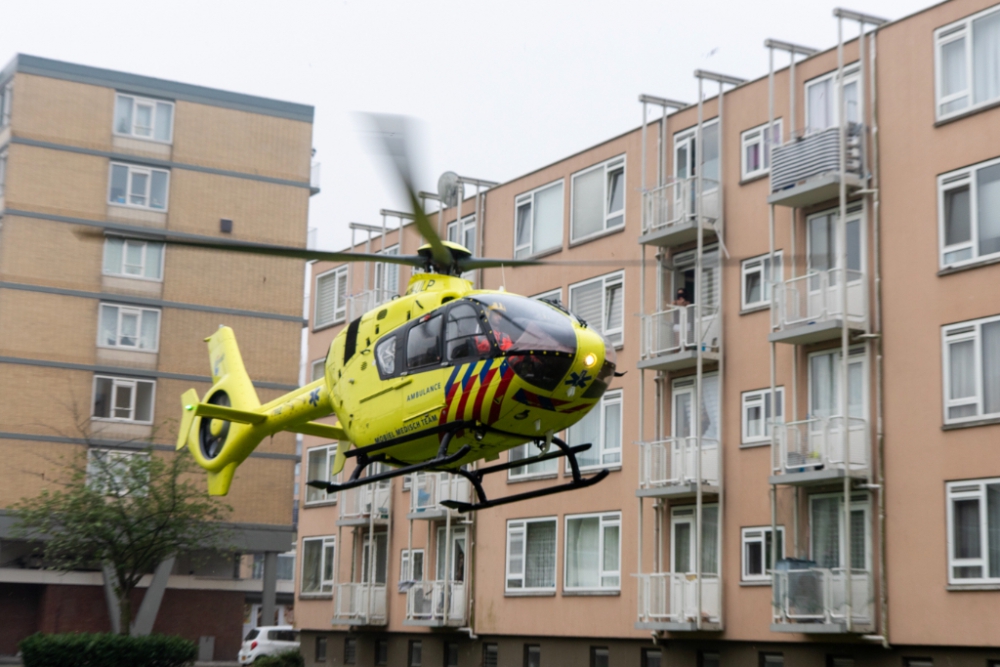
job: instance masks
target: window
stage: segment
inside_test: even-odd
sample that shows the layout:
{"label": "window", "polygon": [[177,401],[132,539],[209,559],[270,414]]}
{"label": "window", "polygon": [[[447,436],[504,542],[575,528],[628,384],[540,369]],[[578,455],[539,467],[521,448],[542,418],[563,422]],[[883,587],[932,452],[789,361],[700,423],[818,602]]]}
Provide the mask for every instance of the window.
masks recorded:
{"label": "window", "polygon": [[143,469],[137,469],[130,474],[130,466],[134,457],[149,457],[143,452],[100,449],[89,449],[87,453],[87,481],[90,488],[104,495],[122,497],[130,494],[130,489],[136,490],[143,485],[141,480],[134,477],[135,473],[141,473]]}
{"label": "window", "polygon": [[118,377],[95,376],[94,383],[93,418],[106,420],[145,423],[152,423],[155,387],[155,382]]}
{"label": "window", "polygon": [[317,636],[315,640],[314,661],[319,662],[326,662],[327,658],[327,636]]}
{"label": "window", "polygon": [[440,338],[442,322],[442,317],[439,315],[431,317],[426,316],[407,332],[407,368],[413,369],[441,363],[441,351]]}
{"label": "window", "polygon": [[[294,579],[295,550],[277,555],[276,575],[277,580],[282,581],[290,581]],[[262,580],[264,574],[265,554],[261,553],[257,553],[253,555],[252,578],[256,580]]]}
{"label": "window", "polygon": [[662,667],[662,653],[660,649],[653,649],[643,648],[641,654],[641,663],[642,667]]}
{"label": "window", "polygon": [[118,163],[110,163],[110,183],[108,199],[109,204],[162,211],[166,211],[169,179],[169,171]]}
{"label": "window", "polygon": [[[770,442],[772,421],[771,412],[771,393],[770,389],[742,392],[742,443],[746,444]],[[783,423],[783,403],[784,391],[783,387],[776,387],[775,393],[776,399],[776,407],[774,421],[778,423]]]}
{"label": "window", "polygon": [[2,152],[0,155],[0,197],[4,197],[5,185],[5,181],[7,168],[8,156],[7,152]]}
{"label": "window", "polygon": [[973,109],[987,104],[1000,98],[1000,71],[997,67],[997,61],[1000,56],[1000,11],[995,7],[935,30],[936,58],[936,115],[940,120],[969,109]]}
{"label": "window", "polygon": [[719,652],[699,651],[698,656],[698,667],[720,667],[721,661]]}
{"label": "window", "polygon": [[[822,494],[810,496],[810,541],[812,558],[820,568],[840,569],[847,560],[846,556],[846,533],[844,529],[843,494]],[[852,496],[850,517],[850,568],[870,572],[868,500],[862,493]]]}
{"label": "window", "polygon": [[[814,133],[838,126],[839,122],[839,111],[837,101],[837,73],[834,71],[806,83],[806,130],[808,134]],[[847,120],[854,123],[861,122],[860,112],[858,64],[844,68],[844,101],[847,111]]]}
{"label": "window", "polygon": [[571,241],[576,242],[624,225],[625,158],[622,156],[572,175],[571,183]]}
{"label": "window", "polygon": [[400,581],[423,581],[424,577],[424,549],[412,549],[412,555],[413,565],[412,576],[410,566],[411,552],[405,549],[401,552],[400,575]]}
{"label": "window", "polygon": [[160,314],[160,310],[131,307],[102,303],[99,308],[100,312],[99,331],[97,345],[103,347],[130,349],[148,352],[156,352],[158,348],[158,335]]}
{"label": "window", "polygon": [[514,255],[516,259],[526,258],[550,250],[561,248],[563,229],[563,180],[517,197],[515,205],[515,244]]}
{"label": "window", "polygon": [[[697,128],[690,128],[674,135],[675,164],[674,168],[676,179],[687,179],[695,177],[701,168],[703,194],[718,189],[719,179],[720,150],[718,118],[703,122],[702,147],[697,146]],[[679,187],[675,192],[675,197],[682,198],[685,192],[690,196],[688,212],[692,215],[695,211],[694,200],[695,190],[693,186],[689,189]],[[697,157],[697,151],[700,147],[703,151],[703,160],[699,161]]]}
{"label": "window", "polygon": [[941,249],[941,267],[946,267],[958,265],[1000,255],[1000,158],[940,176],[938,182],[939,229]]}
{"label": "window", "polygon": [[498,667],[498,645],[494,643],[485,643],[483,646],[483,667]]}
{"label": "window", "polygon": [[104,275],[110,275],[152,280],[162,280],[162,276],[164,256],[164,244],[159,242],[142,241],[117,237],[108,237],[105,241],[103,271]]}
{"label": "window", "polygon": [[448,311],[445,328],[446,358],[447,362],[458,362],[488,355],[492,352],[492,346],[483,329],[480,313],[475,307],[466,302],[459,302]]}
{"label": "window", "polygon": [[524,646],[524,667],[540,667],[541,663],[541,653],[540,646],[536,645],[526,644]]}
{"label": "window", "polygon": [[[386,532],[381,532],[374,535],[375,548],[374,579],[374,585],[385,585],[387,577],[388,536]],[[370,534],[365,540],[362,547],[362,568],[361,575],[362,583],[367,583],[370,581],[371,569],[369,558],[370,547],[372,540]]]}
{"label": "window", "polygon": [[[337,443],[326,446],[310,448],[307,452],[307,482],[319,481],[328,483],[336,481],[336,477],[332,473],[337,447]],[[325,502],[336,502],[338,493],[315,488],[306,484],[306,505]]]}
{"label": "window", "polygon": [[586,322],[589,327],[601,334],[616,347],[623,345],[624,333],[624,272],[617,272],[573,285],[569,289],[569,310],[580,319]]}
{"label": "window", "polygon": [[344,664],[348,665],[352,665],[356,664],[357,648],[357,639],[352,637],[347,637],[344,641]]}
{"label": "window", "polygon": [[422,663],[422,642],[419,640],[410,640],[408,650],[408,663],[409,667],[421,667]]}
{"label": "window", "polygon": [[[742,528],[742,581],[770,581],[772,566],[771,560],[772,544],[771,527]],[[784,528],[779,525],[776,549],[779,559],[784,557]]]}
{"label": "window", "polygon": [[509,592],[546,592],[555,590],[556,543],[557,519],[551,518],[507,521],[506,590]]}
{"label": "window", "polygon": [[11,81],[0,87],[0,128],[3,128],[10,124],[12,108],[13,90],[13,82]]}
{"label": "window", "polygon": [[770,254],[763,255],[745,260],[741,264],[741,306],[744,310],[764,305],[769,305],[771,300],[772,282],[782,280],[782,254],[780,250],[775,252],[775,270],[772,275],[770,268]]}
{"label": "window", "polygon": [[312,361],[310,369],[310,383],[325,377],[325,364],[326,358]]}
{"label": "window", "polygon": [[[808,380],[809,384],[809,413],[813,419],[826,419],[843,416],[839,386],[841,379],[841,364],[842,356],[839,350],[816,353],[809,356]],[[866,418],[867,403],[865,398],[867,394],[865,348],[856,347],[850,350],[848,365],[848,417],[857,419]]]}
{"label": "window", "polygon": [[[379,305],[388,301],[399,294],[399,264],[377,262],[374,269],[375,299],[372,306]],[[380,251],[376,254],[394,256],[399,256],[399,247],[397,243]]]}
{"label": "window", "polygon": [[316,297],[314,319],[314,329],[342,322],[346,319],[346,311],[348,266],[342,266],[319,275],[316,280]]}
{"label": "window", "polygon": [[622,436],[622,390],[616,390],[605,393],[599,402],[578,422],[568,429],[568,443],[572,446],[589,443],[593,446],[588,450],[576,455],[581,469],[608,466],[620,466],[622,454],[621,444]]}
{"label": "window", "polygon": [[397,335],[387,335],[377,343],[375,356],[381,378],[386,378],[395,374],[397,369],[396,361],[397,339]]}
{"label": "window", "polygon": [[606,647],[590,647],[590,667],[609,667],[609,649]]}
{"label": "window", "polygon": [[375,665],[388,665],[388,655],[389,643],[387,639],[377,639],[375,646]]}
{"label": "window", "polygon": [[326,536],[303,539],[303,555],[301,591],[302,595],[332,593],[333,588],[336,538],[332,536]]}
{"label": "window", "polygon": [[783,654],[767,653],[759,653],[759,663],[760,667],[783,667],[784,663]]}
{"label": "window", "polygon": [[533,296],[532,298],[554,304],[562,304],[562,287]]}
{"label": "window", "polygon": [[[447,240],[463,246],[467,249],[474,255],[476,254],[476,221],[475,214],[462,219],[460,222],[454,221],[448,224],[447,231]],[[475,269],[462,273],[461,278],[474,282],[475,276]]]}
{"label": "window", "polygon": [[116,99],[114,129],[115,134],[153,140],[167,143],[171,142],[174,104],[166,101],[150,99],[121,94],[117,94]]}
{"label": "window", "polygon": [[948,527],[949,583],[1000,583],[1000,478],[949,483],[947,487],[948,503]]}
{"label": "window", "polygon": [[566,544],[564,589],[569,590],[620,590],[620,542],[621,512],[566,517]]}
{"label": "window", "polygon": [[[514,480],[556,475],[558,471],[558,459],[550,459],[513,468],[508,471],[508,478]],[[508,450],[509,461],[514,461],[536,457],[541,454],[540,450],[531,443],[526,443]]]}
{"label": "window", "polygon": [[741,175],[744,180],[767,174],[770,167],[770,155],[772,146],[781,146],[782,129],[781,119],[775,119],[770,142],[766,142],[768,123],[741,132]]}
{"label": "window", "polygon": [[945,423],[958,423],[987,418],[1000,417],[1000,315],[980,320],[955,324],[943,327],[943,352],[944,406]]}
{"label": "window", "polygon": [[457,643],[451,642],[445,642],[444,647],[444,667],[458,667],[459,663],[459,647]]}

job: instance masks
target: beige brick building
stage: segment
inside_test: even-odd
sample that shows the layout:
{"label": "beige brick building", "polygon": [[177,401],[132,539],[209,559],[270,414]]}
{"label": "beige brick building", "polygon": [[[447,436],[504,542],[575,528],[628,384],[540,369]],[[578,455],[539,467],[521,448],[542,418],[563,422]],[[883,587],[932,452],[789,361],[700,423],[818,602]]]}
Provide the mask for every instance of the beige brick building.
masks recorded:
{"label": "beige brick building", "polygon": [[[0,453],[0,619],[0,655],[16,652],[16,642],[33,631],[107,630],[100,572],[83,572],[62,576],[40,569],[28,545],[11,540],[2,508],[51,484],[54,462],[90,445],[92,449],[131,451],[152,440],[156,449],[173,450],[181,393],[192,386],[202,395],[212,382],[204,338],[222,324],[233,327],[261,399],[267,401],[297,386],[303,265],[295,261],[245,257],[174,247],[157,242],[160,231],[305,246],[309,197],[318,190],[312,179],[312,107],[19,54],[0,74]],[[155,629],[214,639],[217,658],[234,660],[244,628],[259,607],[274,605],[277,554],[292,550],[294,468],[298,459],[295,437],[286,433],[264,442],[239,471],[228,501],[246,566],[218,554],[195,566],[178,557]],[[277,585],[278,604],[291,604],[288,574]],[[104,240],[81,240],[78,230],[103,230]]]}

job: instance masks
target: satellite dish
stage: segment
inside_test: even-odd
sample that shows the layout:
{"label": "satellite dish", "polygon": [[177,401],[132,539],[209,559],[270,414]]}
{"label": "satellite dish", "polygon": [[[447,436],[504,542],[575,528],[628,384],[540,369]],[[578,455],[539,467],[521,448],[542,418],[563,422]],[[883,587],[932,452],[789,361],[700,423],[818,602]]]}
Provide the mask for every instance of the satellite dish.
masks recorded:
{"label": "satellite dish", "polygon": [[453,207],[458,204],[459,194],[459,177],[455,172],[447,171],[440,176],[438,183],[438,194],[444,207]]}

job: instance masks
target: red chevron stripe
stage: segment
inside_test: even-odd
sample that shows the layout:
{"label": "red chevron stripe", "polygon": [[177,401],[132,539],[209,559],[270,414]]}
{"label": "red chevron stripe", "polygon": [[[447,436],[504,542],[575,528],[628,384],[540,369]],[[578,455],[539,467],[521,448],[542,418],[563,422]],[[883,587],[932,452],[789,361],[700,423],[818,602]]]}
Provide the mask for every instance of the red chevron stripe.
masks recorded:
{"label": "red chevron stripe", "polygon": [[512,368],[508,366],[503,374],[498,388],[491,405],[488,423],[491,424],[498,420],[500,411],[505,394],[509,385],[515,374]]}
{"label": "red chevron stripe", "polygon": [[470,388],[474,386],[477,375],[471,375],[468,381],[468,385],[469,389],[466,388],[465,383],[457,383],[461,385],[461,397],[455,414],[458,419],[464,419],[465,411],[468,400],[472,392]]}
{"label": "red chevron stripe", "polygon": [[491,369],[482,381],[474,403],[473,414],[473,418],[480,418],[482,413],[482,405],[497,369]]}
{"label": "red chevron stripe", "polygon": [[454,383],[452,386],[446,398],[446,402],[440,417],[439,424],[443,424],[448,422],[448,416],[451,405],[460,383]]}

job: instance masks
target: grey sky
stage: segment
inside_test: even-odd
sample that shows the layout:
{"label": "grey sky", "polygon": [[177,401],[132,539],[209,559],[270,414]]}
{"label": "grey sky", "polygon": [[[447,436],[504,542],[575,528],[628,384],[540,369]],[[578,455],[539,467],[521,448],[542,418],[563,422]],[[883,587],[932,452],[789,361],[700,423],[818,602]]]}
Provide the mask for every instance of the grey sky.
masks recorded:
{"label": "grey sky", "polygon": [[0,61],[5,64],[18,52],[315,105],[314,145],[322,168],[322,192],[311,200],[310,226],[319,228],[319,247],[337,250],[348,242],[347,222],[380,223],[378,209],[402,206],[360,137],[352,111],[405,113],[421,120],[420,186],[435,191],[437,176],[445,170],[502,182],[639,125],[641,112],[636,97],[642,92],[695,102],[694,68],[702,68],[752,79],[768,71],[764,38],[772,37],[825,49],[836,44],[836,25],[831,9],[839,5],[894,20],[932,4],[930,0],[784,1],[616,2],[508,0],[502,3],[337,1],[240,2],[208,0],[161,3],[0,0]]}

